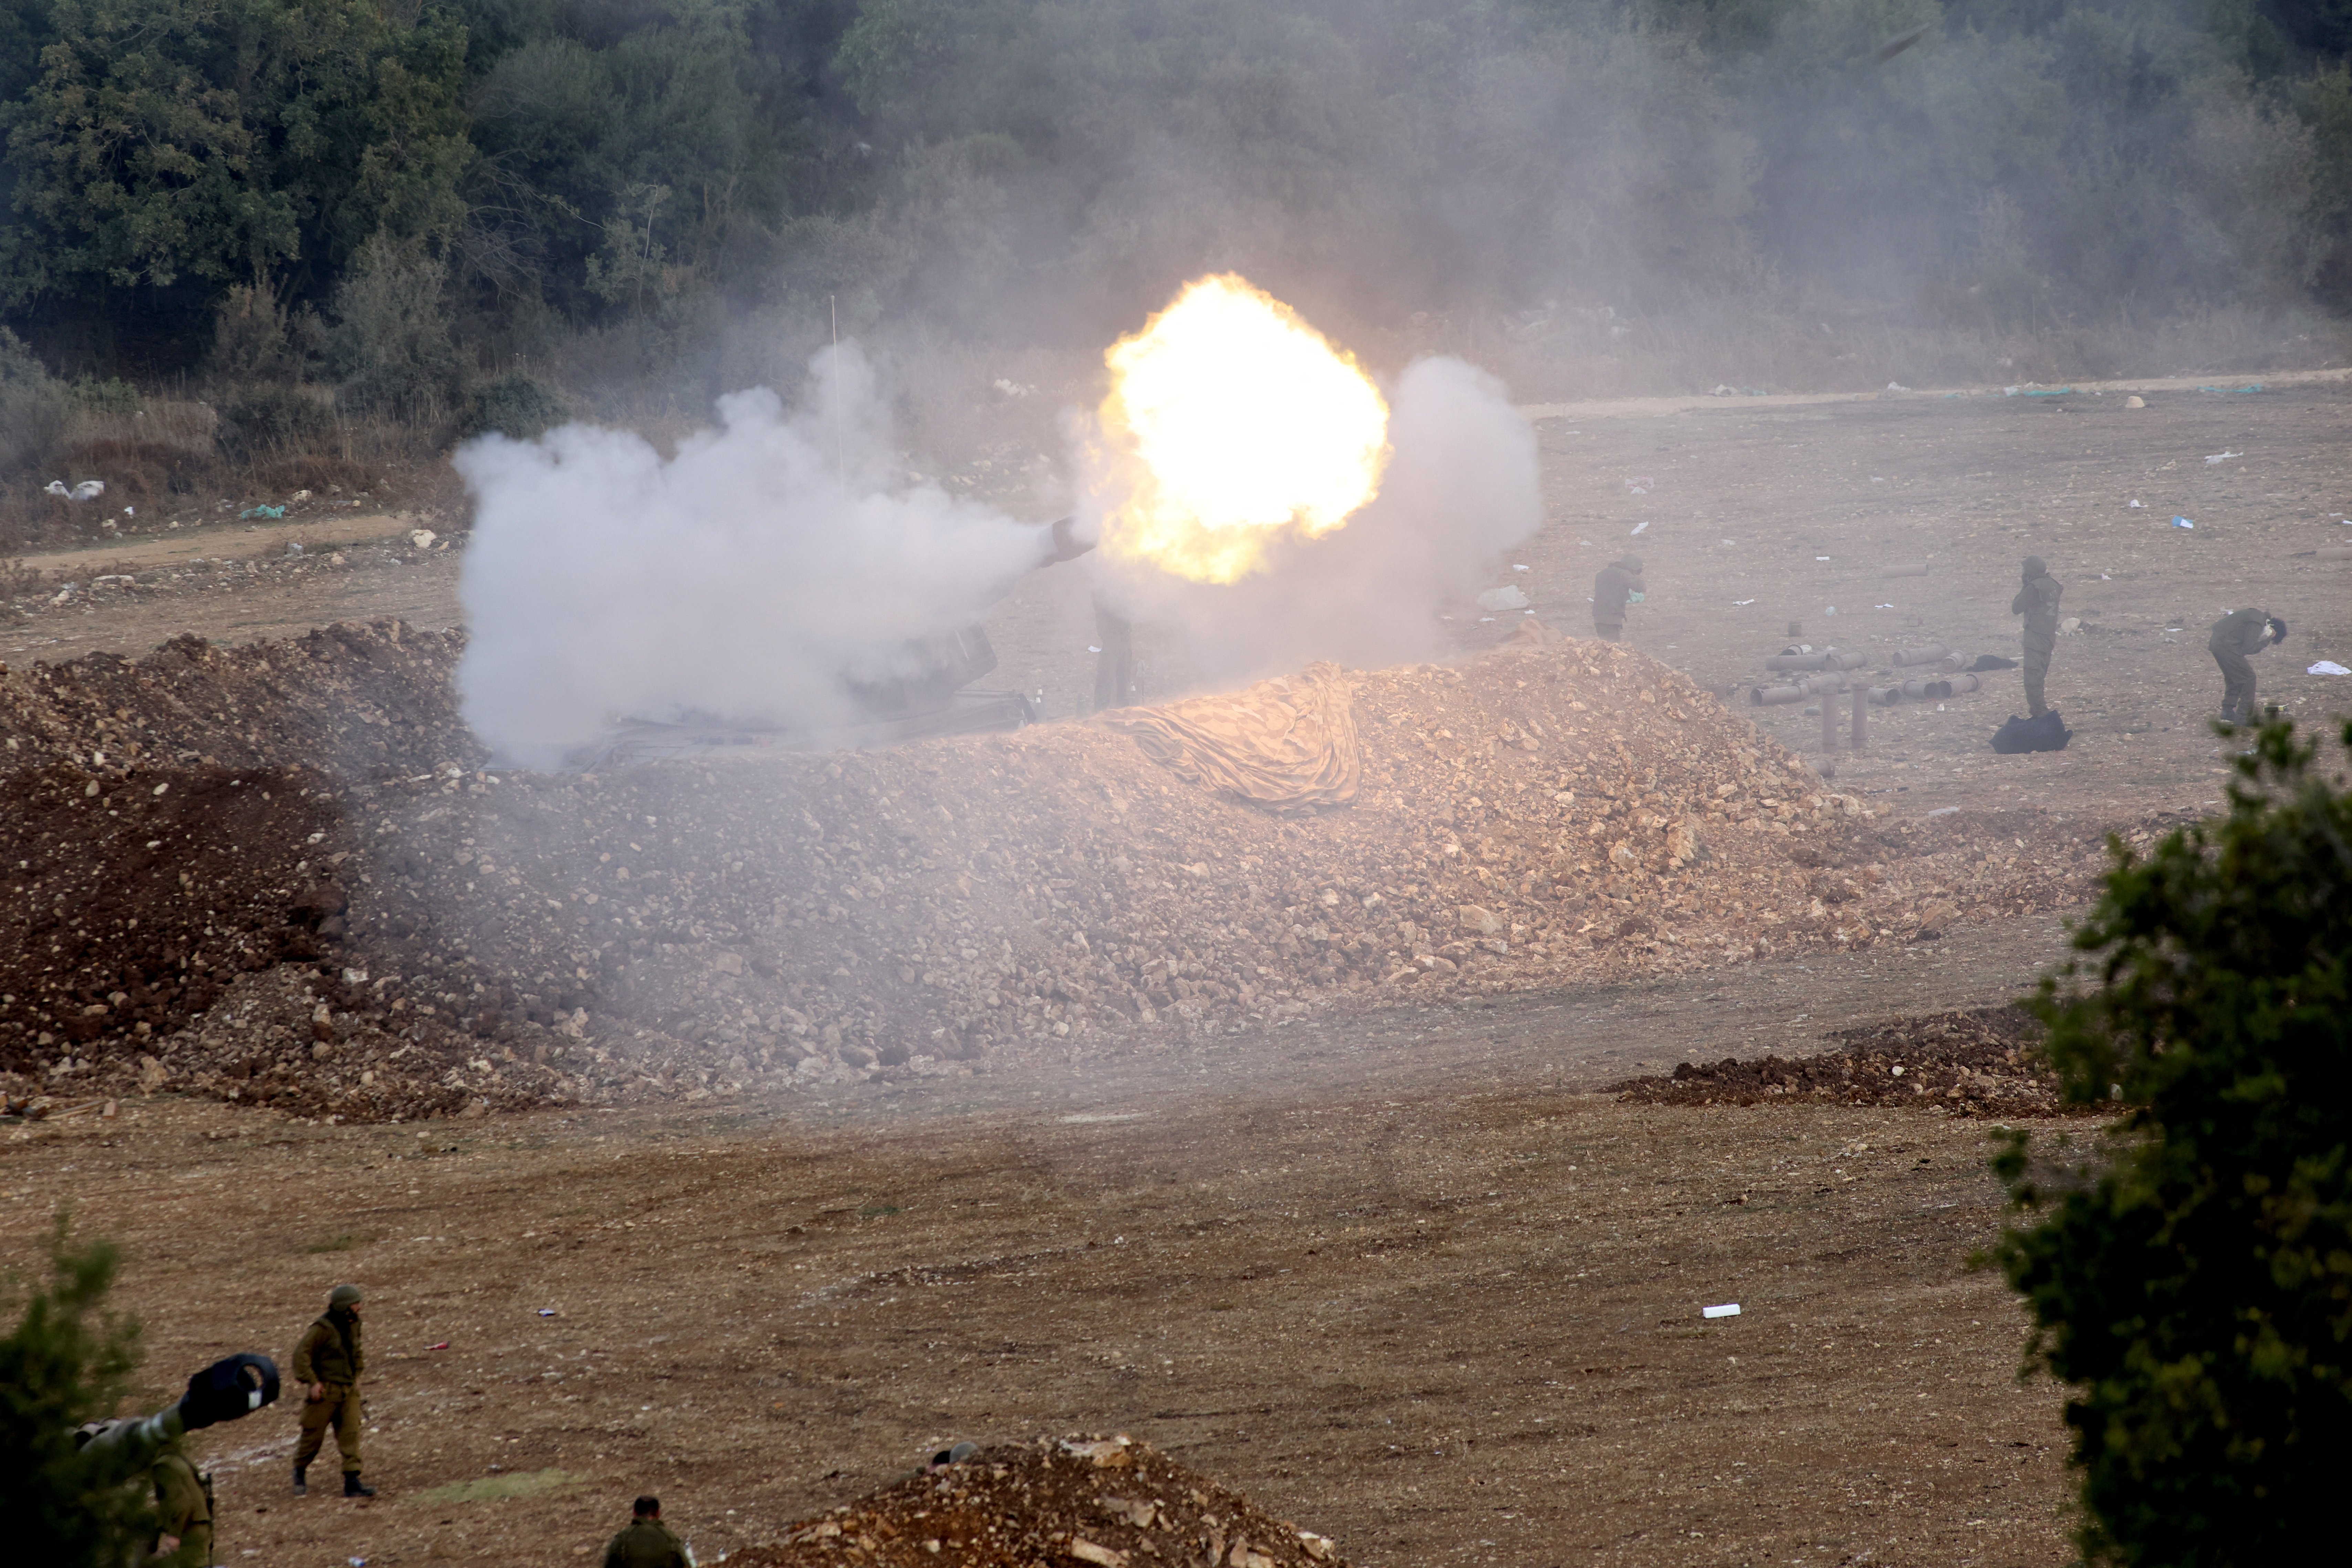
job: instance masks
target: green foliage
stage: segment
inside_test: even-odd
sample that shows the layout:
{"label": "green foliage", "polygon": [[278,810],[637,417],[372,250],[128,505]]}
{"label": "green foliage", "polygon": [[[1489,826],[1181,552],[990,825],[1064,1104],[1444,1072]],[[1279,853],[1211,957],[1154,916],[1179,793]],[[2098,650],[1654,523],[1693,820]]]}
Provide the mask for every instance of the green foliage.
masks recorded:
{"label": "green foliage", "polygon": [[5,112],[17,230],[0,249],[0,301],[14,303],[195,280],[208,295],[231,282],[286,275],[312,287],[330,278],[375,231],[446,240],[465,218],[456,184],[473,157],[461,105],[465,29],[444,12],[406,15],[375,0],[52,0],[38,78]]}
{"label": "green foliage", "polygon": [[299,380],[305,368],[325,352],[325,330],[314,313],[306,308],[293,310],[257,288],[236,285],[226,291],[215,311],[212,342],[204,362],[205,372],[215,381],[230,386],[258,382],[293,382]]}
{"label": "green foliage", "polygon": [[86,376],[78,380],[72,386],[72,400],[81,409],[89,413],[131,417],[142,412],[143,403],[136,389],[119,378],[98,379]]}
{"label": "green foliage", "polygon": [[561,397],[543,383],[527,375],[515,373],[478,388],[467,428],[467,435],[495,432],[517,440],[529,440],[570,419],[570,411]]}
{"label": "green foliage", "polygon": [[362,247],[336,293],[328,347],[329,365],[342,384],[341,398],[357,411],[389,413],[415,423],[435,423],[457,405],[463,369],[452,339],[443,294],[446,267],[419,239],[399,239],[382,233]]}
{"label": "green foliage", "polygon": [[69,390],[46,369],[19,339],[5,328],[0,328],[0,476],[43,461],[64,436],[71,412]]}
{"label": "green foliage", "polygon": [[2263,727],[2231,787],[2227,818],[2172,834],[2142,861],[2125,853],[2074,946],[2096,956],[2097,988],[2081,989],[2082,959],[2044,983],[2037,1009],[2050,1025],[2049,1053],[2077,1102],[2117,1096],[2129,1105],[2104,1160],[2089,1170],[2040,1171],[2025,1134],[2015,1134],[1996,1167],[2032,1224],[2006,1233],[1997,1257],[2036,1320],[2031,1359],[2074,1387],[2066,1409],[2082,1477],[2085,1550],[2116,1563],[2221,1564],[2288,1560],[2334,1530],[2333,1484],[2352,1442],[2352,792],[2330,786],[2286,722]]}
{"label": "green foliage", "polygon": [[225,455],[237,463],[249,463],[262,456],[306,451],[327,439],[335,430],[333,416],[318,400],[292,385],[260,382],[249,386],[220,410],[215,441]]}
{"label": "green foliage", "polygon": [[[1998,331],[2225,308],[2352,307],[2351,0],[0,0],[0,313],[43,323],[45,350],[108,370],[129,312],[224,382],[297,379],[314,359],[304,312],[342,313],[338,362],[352,364],[347,295],[376,235],[442,264],[436,311],[478,361],[551,358],[557,340],[637,345],[667,361],[755,310],[796,340],[848,317],[966,339],[1099,342],[1202,271],[1236,267],[1341,332],[1430,310],[1462,323],[1539,318],[1544,302],[1642,314],[1836,296]],[[349,390],[355,405],[445,412],[460,374],[413,342]]]}
{"label": "green foliage", "polygon": [[136,1323],[103,1310],[119,1263],[117,1249],[100,1241],[76,1247],[61,1217],[48,1245],[49,1280],[26,1291],[14,1330],[0,1342],[0,1517],[6,1519],[11,1559],[50,1568],[108,1568],[137,1559],[136,1542],[148,1521],[139,1490],[128,1484],[133,1471],[79,1453],[73,1433],[79,1424],[111,1415],[138,1358]]}

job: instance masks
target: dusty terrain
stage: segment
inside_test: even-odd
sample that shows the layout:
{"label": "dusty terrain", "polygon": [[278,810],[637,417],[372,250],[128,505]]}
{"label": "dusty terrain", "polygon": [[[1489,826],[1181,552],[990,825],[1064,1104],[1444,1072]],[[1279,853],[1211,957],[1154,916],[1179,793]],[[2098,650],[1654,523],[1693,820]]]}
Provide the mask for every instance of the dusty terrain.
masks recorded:
{"label": "dusty terrain", "polygon": [[[2244,395],[2152,387],[2137,411],[2122,395],[1747,399],[1538,411],[1551,521],[1496,571],[1549,627],[1580,636],[1591,570],[1629,546],[1649,561],[1627,655],[1575,642],[1386,681],[1362,710],[1380,747],[1357,815],[1269,825],[1154,783],[1104,731],[1063,725],[969,747],[1004,776],[918,841],[877,838],[936,783],[914,753],[731,770],[665,765],[598,784],[489,776],[434,683],[454,652],[462,546],[419,551],[407,517],[270,524],[194,558],[89,551],[16,601],[9,766],[21,887],[11,933],[13,1092],[88,1110],[0,1133],[0,1227],[21,1266],[59,1204],[130,1249],[122,1298],[148,1321],[151,1374],[248,1343],[282,1353],[338,1277],[373,1291],[375,1503],[282,1495],[292,1417],[272,1414],[206,1439],[225,1482],[224,1562],[565,1559],[592,1551],[650,1487],[709,1560],[886,1484],[952,1439],[1127,1431],[1365,1563],[2059,1563],[2068,1555],[2056,1392],[2015,1381],[2021,1327],[2000,1284],[1966,1265],[2000,1223],[1986,1127],[2047,1111],[2003,1026],[1953,1019],[2008,999],[2057,956],[2109,830],[2139,841],[2216,801],[2227,748],[2202,726],[2219,694],[2202,629],[2226,607],[2259,602],[2295,630],[2259,663],[2265,697],[2308,719],[2352,706],[2352,679],[2304,674],[2321,657],[2352,664],[2352,565],[2304,555],[2349,536],[2346,384],[2320,379]],[[2016,559],[2032,551],[2068,586],[2053,696],[2077,733],[2063,754],[1996,758],[1983,740],[2019,701],[2012,673],[1976,697],[1873,713],[1872,750],[1822,757],[1817,717],[1738,706],[1788,637],[1882,653],[1919,640],[2013,653]],[[1067,714],[1089,682],[1084,580],[1041,573],[992,625],[1006,679]],[[613,833],[689,802],[655,890],[591,943]],[[72,1031],[23,1015],[68,946],[89,998]],[[106,896],[146,876],[181,947],[138,937]],[[745,805],[782,788],[818,826],[761,836]],[[1464,604],[1435,630],[1465,655],[1509,630]],[[1157,696],[1186,688],[1181,645],[1142,628]],[[98,663],[28,674],[25,660],[153,650],[195,669]],[[1098,840],[1059,867],[1024,860],[1075,823]],[[452,923],[489,893],[507,913],[494,930]],[[97,979],[141,953],[140,989]]]}

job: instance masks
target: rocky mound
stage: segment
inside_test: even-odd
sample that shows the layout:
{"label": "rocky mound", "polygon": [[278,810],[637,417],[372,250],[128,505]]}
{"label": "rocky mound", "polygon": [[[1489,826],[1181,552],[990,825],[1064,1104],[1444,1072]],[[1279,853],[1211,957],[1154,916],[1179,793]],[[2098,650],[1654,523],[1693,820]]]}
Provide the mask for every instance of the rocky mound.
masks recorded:
{"label": "rocky mound", "polygon": [[18,1092],[170,1086],[313,1114],[377,1118],[644,1095],[708,1096],[879,1071],[962,1072],[1006,1059],[1133,1049],[1326,1009],[1690,967],[1832,945],[1929,939],[1956,924],[2082,897],[2104,862],[2092,836],[2030,811],[1885,824],[1674,671],[1612,643],[1516,644],[1467,664],[1352,674],[1364,779],[1352,806],[1283,816],[1187,784],[1120,734],[1076,722],[869,753],[799,754],[757,747],[589,775],[495,774],[457,716],[449,680],[462,640],[383,623],[227,651],[184,638],[135,663],[100,655],[0,676],[0,830],[16,863],[0,956],[0,1063]]}
{"label": "rocky mound", "polygon": [[1268,1515],[1247,1500],[1145,1445],[1120,1437],[1075,1438],[984,1448],[967,1459],[906,1480],[793,1528],[782,1543],[731,1553],[727,1561],[742,1568],[824,1568],[850,1563],[926,1568],[943,1562],[962,1568],[1031,1568],[1039,1563],[1084,1563],[1111,1568],[1161,1563],[1201,1563],[1226,1568],[1308,1568],[1346,1563],[1328,1539]]}
{"label": "rocky mound", "polygon": [[1697,1105],[1811,1103],[1906,1106],[1948,1115],[2016,1117],[2105,1113],[2102,1108],[2068,1106],[2060,1097],[2060,1084],[2040,1051],[2041,1025],[2016,1007],[2000,1007],[1894,1019],[1869,1028],[1832,1032],[1841,1048],[1822,1055],[1791,1060],[1773,1055],[1746,1061],[1727,1059],[1712,1066],[1679,1063],[1671,1074],[1633,1079],[1612,1087],[1622,1098],[1642,1103]]}

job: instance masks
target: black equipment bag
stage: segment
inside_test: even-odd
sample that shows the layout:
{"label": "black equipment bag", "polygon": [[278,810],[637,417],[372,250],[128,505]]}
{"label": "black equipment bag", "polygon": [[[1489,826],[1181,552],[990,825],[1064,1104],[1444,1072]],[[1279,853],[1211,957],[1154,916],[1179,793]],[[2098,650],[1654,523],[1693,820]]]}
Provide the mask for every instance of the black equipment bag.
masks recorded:
{"label": "black equipment bag", "polygon": [[1992,737],[1991,747],[1998,754],[2012,755],[2029,752],[2063,750],[2072,737],[2056,710],[2034,718],[2024,718],[2012,715]]}

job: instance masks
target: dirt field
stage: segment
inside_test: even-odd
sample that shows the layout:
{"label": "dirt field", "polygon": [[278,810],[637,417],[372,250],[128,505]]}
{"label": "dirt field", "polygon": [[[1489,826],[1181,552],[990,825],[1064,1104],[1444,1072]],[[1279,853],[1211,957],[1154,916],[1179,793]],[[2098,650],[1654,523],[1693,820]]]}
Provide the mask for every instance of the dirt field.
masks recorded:
{"label": "dirt field", "polygon": [[[1858,954],[1725,992],[1702,979],[1406,1013],[1374,1030],[1304,1026],[1077,1075],[1004,1074],[957,1085],[871,1085],[704,1113],[626,1112],[344,1131],[190,1103],[133,1103],[119,1129],[81,1117],[6,1145],[8,1247],[21,1257],[56,1203],[129,1246],[125,1301],[145,1316],[159,1370],[256,1341],[282,1355],[323,1288],[348,1275],[371,1288],[373,1504],[284,1495],[292,1417],[272,1412],[206,1439],[227,1502],[225,1562],[563,1561],[602,1541],[636,1490],[655,1489],[706,1559],[882,1484],[957,1438],[1126,1430],[1372,1563],[2057,1563],[2065,1557],[2054,1393],[2015,1382],[2020,1321],[1999,1281],[1966,1266],[1999,1224],[1983,1123],[1886,1107],[1658,1108],[1592,1092],[1628,1068],[1814,1040],[1808,1018],[1942,1005],[2030,967],[2056,938],[2048,925],[1966,936],[1937,962]],[[1708,1323],[1701,1307],[1738,1301],[1741,1316]],[[502,1479],[547,1490],[497,1499]]]}
{"label": "dirt field", "polygon": [[[225,1563],[569,1561],[594,1551],[638,1490],[656,1490],[706,1560],[882,1484],[953,1439],[1128,1430],[1370,1563],[2058,1563],[2069,1555],[2057,1393],[2016,1382],[2021,1322],[1997,1281],[1966,1266],[2000,1223],[1980,1118],[1901,1103],[1649,1104],[1600,1092],[1633,1072],[1822,1050],[1832,1030],[1902,1040],[1899,1019],[2007,1000],[2061,952],[2067,874],[2017,897],[2030,862],[2212,804],[2227,753],[2201,723],[2219,701],[2203,629],[2225,609],[2253,601],[2290,622],[2292,640],[2257,661],[2266,696],[2307,719],[2352,707],[2352,678],[2305,675],[2315,659],[2352,664],[2352,564],[2302,555],[2352,536],[2348,387],[2339,377],[2242,394],[2148,388],[2141,411],[2105,395],[1755,399],[1538,411],[1551,521],[1496,578],[1524,588],[1538,620],[1580,634],[1591,571],[1628,547],[1649,562],[1633,643],[1738,704],[1787,637],[1880,652],[1921,640],[2013,654],[2017,559],[2045,555],[2083,628],[2063,638],[2050,691],[2077,733],[2063,754],[1996,758],[1984,739],[2021,703],[2011,672],[1975,698],[1873,712],[1872,750],[1836,756],[1831,789],[1889,808],[1870,854],[1803,873],[1860,882],[1875,854],[1922,899],[1977,891],[1967,920],[1717,964],[1559,969],[1507,993],[1371,991],[1181,1035],[1152,1052],[1003,1057],[989,1071],[748,1087],[722,1103],[583,1105],[417,1125],[336,1126],[167,1095],[0,1134],[0,1236],[21,1268],[59,1204],[129,1249],[122,1300],[146,1320],[153,1377],[248,1343],[284,1354],[327,1285],[351,1276],[372,1289],[373,1503],[284,1496],[289,1414],[216,1433]],[[139,654],[178,632],[238,644],[340,619],[453,626],[462,546],[419,551],[402,519],[341,519],[335,538],[301,520],[218,538],[206,558],[87,553],[19,603],[10,664],[100,650]],[[1083,580],[1043,573],[992,626],[1005,675],[1066,714],[1089,680]],[[1818,762],[1819,720],[1788,708],[1740,712]],[[1160,696],[1185,685],[1181,649],[1144,629]],[[1467,651],[1507,630],[1464,604],[1444,628]]]}

